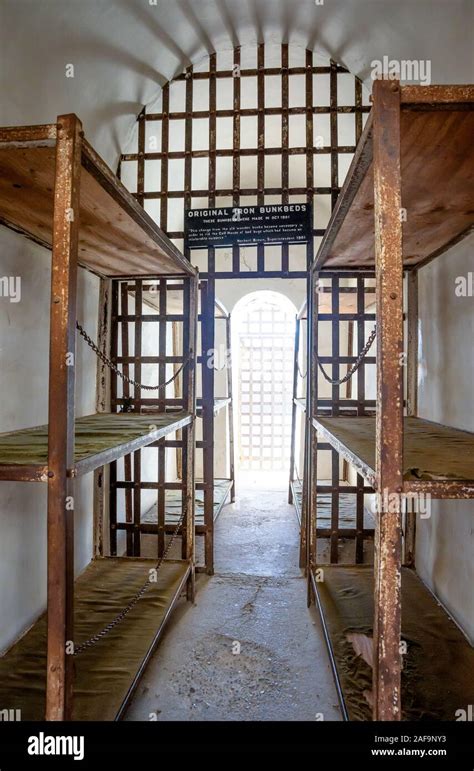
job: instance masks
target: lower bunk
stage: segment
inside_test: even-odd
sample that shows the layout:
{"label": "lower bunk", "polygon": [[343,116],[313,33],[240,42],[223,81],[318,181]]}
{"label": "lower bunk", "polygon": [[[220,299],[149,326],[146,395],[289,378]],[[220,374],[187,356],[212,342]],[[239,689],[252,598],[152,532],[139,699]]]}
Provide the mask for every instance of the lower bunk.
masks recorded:
{"label": "lower bunk", "polygon": [[[74,656],[74,689],[72,719],[110,721],[121,719],[143,671],[154,650],[173,608],[185,587],[191,571],[191,563],[185,560],[164,560],[156,573],[150,573],[157,565],[156,560],[124,557],[115,558],[107,557],[93,560],[76,580],[74,596],[74,642],[76,650],[115,620],[151,576],[147,589],[124,617],[93,645],[86,647]],[[34,624],[0,659],[0,703],[12,710],[17,710],[21,720],[43,720],[45,715],[47,620],[45,612]]]}
{"label": "lower bunk", "polygon": [[[401,700],[404,720],[461,720],[474,700],[474,649],[454,622],[412,569],[402,568],[402,634],[403,660]],[[310,575],[324,630],[343,713],[346,719],[357,721],[372,720],[372,669],[371,664],[374,605],[373,600],[374,575],[372,566],[321,565]]]}
{"label": "lower bunk", "polygon": [[[165,526],[167,532],[172,533],[176,527],[182,515],[182,494],[180,490],[172,490],[166,490],[165,499]],[[230,494],[233,483],[231,479],[214,479],[213,512],[214,521],[218,518]],[[195,525],[197,534],[204,532],[204,495],[203,482],[197,479],[196,483],[195,506]],[[142,518],[142,522],[148,524],[157,524],[158,519],[157,504],[156,504],[144,514]]]}
{"label": "lower bunk", "polygon": [[[342,537],[344,529],[351,531],[355,528],[357,516],[354,504],[355,496],[352,492],[348,493],[340,492],[339,495],[338,522],[338,528]],[[317,509],[317,520],[318,534],[322,537],[327,537],[332,527],[332,497],[331,493],[318,493],[317,500],[318,504]],[[293,502],[298,520],[301,526],[301,517],[303,496],[302,487],[302,481],[296,480],[290,483],[293,496]],[[373,535],[374,522],[373,515],[364,507],[364,529],[369,533]],[[326,481],[318,481],[318,485],[330,484]]]}

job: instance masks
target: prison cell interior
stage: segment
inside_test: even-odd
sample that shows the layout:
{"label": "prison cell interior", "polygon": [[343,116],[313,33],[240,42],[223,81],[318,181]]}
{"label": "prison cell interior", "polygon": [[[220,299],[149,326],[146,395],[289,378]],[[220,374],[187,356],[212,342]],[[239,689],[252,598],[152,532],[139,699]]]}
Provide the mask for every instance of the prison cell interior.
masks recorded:
{"label": "prison cell interior", "polygon": [[[305,407],[306,447],[302,496],[306,495],[306,512],[302,517],[302,553],[308,571],[309,587],[320,609],[337,683],[340,687],[342,703],[346,714],[357,719],[369,717],[368,700],[362,691],[370,689],[357,687],[358,706],[353,707],[338,657],[337,644],[338,626],[330,617],[330,603],[340,628],[345,634],[354,616],[369,619],[366,627],[348,631],[370,635],[373,609],[371,603],[372,574],[370,565],[361,563],[368,555],[364,552],[371,542],[360,529],[360,513],[367,488],[372,489],[374,473],[385,486],[393,487],[395,462],[389,465],[386,458],[380,471],[381,454],[370,452],[355,466],[358,474],[353,484],[356,491],[356,532],[350,537],[356,544],[356,565],[323,565],[318,557],[318,546],[323,534],[318,532],[316,495],[321,493],[317,483],[316,460],[325,450],[329,452],[334,473],[331,483],[331,502],[338,500],[331,514],[330,532],[325,534],[335,561],[342,523],[334,512],[337,505],[341,511],[341,496],[347,493],[345,479],[336,474],[336,457],[338,472],[345,462],[347,476],[357,455],[352,449],[353,436],[346,434],[343,442],[336,435],[341,420],[366,420],[368,407],[365,390],[358,390],[352,418],[337,408],[343,400],[335,390],[325,397],[327,408],[323,413],[314,370],[318,344],[317,327],[324,322],[314,310],[321,297],[315,292],[317,272],[323,284],[327,280],[332,298],[331,312],[335,317],[341,312],[338,299],[347,279],[348,285],[357,286],[357,341],[351,354],[354,359],[363,347],[364,335],[359,330],[364,322],[363,301],[359,306],[359,298],[365,295],[365,279],[373,276],[374,266],[373,216],[375,204],[377,213],[384,216],[384,228],[380,229],[375,270],[377,278],[378,320],[387,318],[386,307],[394,307],[396,321],[382,326],[384,339],[382,344],[379,329],[377,362],[379,370],[389,384],[388,395],[380,392],[377,404],[383,427],[382,436],[386,438],[394,433],[399,447],[401,439],[401,422],[393,408],[393,392],[399,385],[399,373],[384,355],[387,347],[386,334],[392,343],[395,333],[400,336],[401,292],[394,298],[387,296],[387,284],[382,281],[384,271],[392,286],[398,286],[402,271],[399,245],[396,238],[389,238],[396,229],[393,205],[389,212],[382,196],[373,197],[371,171],[374,164],[392,172],[392,182],[397,183],[397,170],[391,168],[397,152],[385,154],[384,146],[376,132],[376,120],[371,118],[362,138],[363,121],[370,109],[364,100],[361,83],[336,63],[318,64],[312,52],[304,52],[303,61],[291,61],[295,54],[287,44],[279,47],[279,60],[270,62],[269,49],[260,44],[255,50],[255,61],[249,62],[248,53],[238,48],[220,55],[213,55],[200,67],[189,67],[183,75],[163,87],[161,110],[142,112],[138,121],[138,151],[122,156],[121,176],[134,195],[128,196],[97,158],[86,142],[82,144],[83,151],[81,181],[83,187],[95,180],[99,168],[104,190],[94,190],[105,211],[121,202],[127,214],[127,227],[122,227],[118,215],[112,228],[105,217],[95,219],[85,204],[81,213],[81,219],[97,237],[91,243],[86,233],[80,234],[78,261],[102,276],[110,277],[103,287],[104,297],[109,296],[117,308],[120,300],[119,288],[124,281],[137,288],[131,291],[125,290],[128,303],[133,296],[133,316],[137,307],[143,309],[143,297],[137,299],[143,279],[156,279],[161,293],[169,290],[156,268],[158,251],[166,280],[171,272],[172,291],[178,291],[179,274],[193,276],[195,271],[183,259],[152,222],[152,218],[181,247],[183,238],[182,221],[183,208],[201,205],[207,206],[302,201],[314,204],[315,218],[313,233],[314,239],[302,249],[284,245],[278,250],[259,244],[252,250],[235,247],[231,250],[211,249],[192,256],[207,284],[209,296],[215,298],[215,282],[226,279],[281,278],[304,279],[307,283],[309,374],[306,380]],[[415,214],[412,221],[408,220],[409,240],[405,231],[405,245],[409,244],[404,263],[417,266],[458,237],[471,223],[472,202],[463,198],[462,190],[468,190],[469,180],[463,176],[468,163],[472,161],[472,151],[465,141],[469,131],[472,135],[471,115],[466,104],[472,105],[472,95],[465,89],[457,89],[455,109],[436,110],[436,101],[445,99],[449,89],[434,88],[425,90],[404,89],[405,100],[402,116],[409,139],[403,148],[407,153],[413,147],[413,162],[412,187],[402,192],[409,197],[407,209]],[[376,520],[375,549],[378,556],[375,605],[377,619],[374,681],[377,687],[374,699],[375,716],[381,719],[400,718],[400,706],[398,700],[392,701],[393,693],[399,695],[400,660],[398,655],[400,599],[394,591],[391,572],[387,568],[394,568],[393,575],[400,575],[398,550],[391,559],[387,553],[390,537],[394,535],[397,543],[398,524],[395,533],[390,533],[390,520],[385,516]],[[52,245],[47,233],[51,230],[52,214],[53,164],[49,161],[49,175],[40,198],[41,205],[48,198],[48,206],[40,206],[40,215],[36,217],[38,205],[25,181],[29,180],[26,161],[16,147],[19,168],[14,174],[8,159],[11,148],[2,149],[2,165],[8,164],[2,179],[13,182],[14,190],[6,183],[2,188],[2,222],[22,231],[43,245]],[[111,462],[110,473],[111,491],[120,489],[114,476],[114,461],[133,452],[134,463],[140,468],[142,454],[166,451],[165,442],[174,442],[168,449],[179,450],[181,440],[168,437],[181,427],[175,424],[165,436],[154,429],[136,444],[120,441],[119,446],[95,452],[94,443],[90,442],[84,456],[79,456],[76,462],[91,471],[99,460],[98,473],[102,494],[106,469],[102,472],[103,464]],[[50,616],[55,639],[51,655],[62,663],[55,675],[48,673],[50,699],[49,716],[60,717],[68,714],[67,698],[62,699],[57,683],[72,679],[65,669],[67,660],[63,653],[64,636],[60,637],[60,613],[56,621]],[[64,425],[70,429],[66,437],[61,423],[48,427],[50,446],[63,450],[70,472],[78,473],[72,460],[71,417],[67,410],[66,384],[59,379],[54,392],[54,407],[66,415]],[[51,502],[59,500],[55,478],[47,476],[48,472],[57,473],[62,453],[58,452],[45,462],[35,460],[26,465],[6,463],[6,478],[47,480],[52,492]],[[403,489],[417,491],[427,488],[433,495],[472,496],[472,476],[464,480],[457,477],[438,479],[423,479],[405,480]],[[463,652],[455,658],[464,661],[463,669],[456,667],[459,683],[469,682],[467,674],[472,672],[463,639],[455,640],[455,627],[443,611],[439,610],[447,626],[437,625],[454,650]],[[167,559],[170,575],[166,585],[171,594],[155,599],[162,609],[164,622],[180,589],[189,578],[186,567],[182,580],[171,576],[173,567]],[[455,141],[446,140],[448,158],[441,152],[427,162],[426,156],[427,148],[420,139],[428,131],[434,138],[431,144],[436,148],[447,127],[455,132]],[[64,568],[66,560],[66,533],[56,508],[51,504],[49,518],[62,549],[57,552],[57,559]],[[29,148],[30,158],[47,158],[46,146],[55,136],[55,127],[41,127],[35,138],[46,147]],[[93,561],[91,568],[114,565],[149,565],[143,558],[136,555],[131,558],[106,558]],[[344,118],[350,118],[354,124],[354,144],[339,145],[339,128]],[[281,141],[268,147],[265,132],[267,121],[278,120],[281,128]],[[429,691],[430,682],[447,677],[441,663],[439,670],[418,670],[419,679]],[[123,534],[127,549],[129,539],[133,549],[140,550],[141,534],[133,535],[138,522],[128,522]],[[344,366],[340,353],[332,350],[330,361],[323,362],[336,380]],[[281,178],[270,180],[265,161],[273,156],[281,157]],[[405,552],[413,563],[413,519],[408,518],[405,527]],[[242,148],[242,124],[248,120],[255,126],[255,143]],[[3,131],[0,135],[1,141],[25,141],[32,135],[27,127],[16,134]],[[106,553],[107,545],[102,526],[103,511],[97,515],[98,554]],[[112,358],[118,364],[118,356],[128,356],[119,342],[118,323],[111,347]],[[255,85],[255,103],[249,104],[241,89],[242,80],[247,79]],[[327,119],[328,139],[322,146],[314,141],[320,130],[317,123]],[[118,404],[119,393],[111,395],[117,401],[116,408],[128,410],[141,396],[130,392],[126,403]],[[122,488],[125,495],[140,497],[146,488],[141,483],[136,487],[130,483]],[[188,513],[186,530],[189,545],[191,538],[191,481],[187,488]],[[416,298],[416,271],[411,270],[408,278],[410,299]],[[70,345],[72,331],[70,322],[67,333],[63,332],[61,353],[72,349]],[[143,597],[118,629],[125,630],[139,608],[144,611]],[[357,154],[341,195],[340,188],[348,162],[355,150]],[[113,710],[119,716],[136,678],[126,694],[121,693]],[[124,412],[116,416],[132,427],[140,415]],[[110,594],[106,582],[101,584],[91,572],[91,588]],[[147,170],[157,163],[159,183],[149,182]],[[61,468],[62,495],[72,482],[72,477],[67,477],[65,468]],[[74,275],[75,261],[67,261],[68,242],[57,257],[63,259],[66,251],[65,263]],[[199,165],[208,169],[205,184],[195,182]],[[416,591],[409,583],[408,599],[403,595],[403,613],[410,609],[410,598]],[[414,393],[407,393],[407,401],[411,416],[416,416]],[[333,340],[338,340],[340,319],[331,318]],[[319,184],[325,168],[317,165],[328,160],[329,182]],[[108,269],[104,252],[112,237],[116,248],[107,250],[107,259],[114,263],[115,269]],[[146,367],[142,357],[138,362],[129,362],[129,373]],[[318,436],[313,424],[319,425],[323,420],[328,421],[325,435]],[[417,232],[423,235],[422,243],[427,243],[426,251],[420,258]],[[152,642],[135,667],[138,674],[151,648]],[[450,218],[443,217],[441,213],[446,207],[443,196],[449,197]],[[402,570],[405,585],[416,576],[412,571]],[[434,190],[442,200],[430,201],[424,209],[424,196],[434,196]],[[321,243],[315,271],[311,270],[315,248]],[[410,372],[408,380],[413,385],[413,349],[408,364]],[[149,140],[159,136],[160,149],[150,149]],[[334,212],[327,235],[325,218],[332,207]],[[429,636],[420,641],[415,640],[410,649],[423,648]],[[448,180],[445,190],[441,191],[436,187],[439,177]],[[19,210],[30,214],[27,224],[18,220]],[[181,89],[183,100],[178,106],[174,95],[176,88]],[[255,164],[255,181],[247,168],[250,158]],[[181,447],[184,454],[191,455],[191,441],[188,435],[186,447]],[[209,325],[209,347],[213,348],[214,325]],[[335,254],[329,253],[339,232],[344,240],[336,244]],[[397,122],[392,109],[388,125],[397,129]],[[356,217],[348,224],[348,214],[357,203]],[[20,194],[30,204],[20,210],[18,204]],[[424,588],[420,603],[429,603],[430,595]],[[325,568],[325,582],[318,582],[318,569]],[[274,78],[278,81],[279,101],[269,102],[275,99]],[[357,382],[363,380],[365,364],[356,373]],[[393,629],[386,621],[389,611],[394,613]],[[123,240],[128,244],[128,259],[123,260]],[[161,375],[167,377],[166,362],[160,361]],[[380,644],[383,640],[387,653],[384,660],[380,653]],[[229,101],[225,106],[220,106],[219,99],[224,93]],[[194,131],[198,121],[204,121],[204,131]],[[342,94],[347,92],[348,86],[352,97],[343,103]],[[188,423],[182,430],[191,434],[194,423]],[[15,661],[25,661],[21,649],[13,648],[20,658]],[[69,320],[74,319],[72,302],[68,306]],[[62,311],[61,303],[53,303],[53,312]],[[367,598],[366,611],[361,607],[364,590]],[[65,590],[66,582],[62,571],[59,581]],[[60,185],[61,195],[67,196],[69,190]],[[174,144],[182,135],[183,145],[178,148]],[[303,98],[300,97],[301,88],[292,89],[295,82],[302,86]],[[418,715],[429,714],[415,705]],[[365,672],[365,679],[372,680],[370,669]],[[81,599],[79,579],[77,583],[77,598]],[[413,332],[409,306],[408,326]],[[303,124],[303,136],[297,122],[300,118]],[[203,148],[199,135],[208,139]],[[45,180],[42,163],[40,185]],[[69,199],[78,193],[73,188],[69,193]],[[182,356],[180,361],[169,363],[178,366],[184,363]],[[450,151],[456,158],[450,167]],[[388,447],[388,457],[394,456],[394,450]],[[113,543],[115,537],[111,528],[109,537]],[[183,560],[177,560],[178,570],[183,566]],[[201,109],[207,98],[209,109]],[[352,659],[360,666],[360,655]],[[102,394],[101,403],[107,403],[106,395]],[[424,195],[420,195],[416,185],[422,187]],[[405,689],[401,697],[406,701],[407,693]],[[391,422],[389,426],[386,420],[388,411]],[[92,447],[92,459],[86,455]],[[20,642],[28,643],[28,634]],[[159,443],[157,447],[147,448],[155,442]],[[78,617],[77,628],[83,630]],[[104,350],[108,350],[107,342],[103,341]],[[84,628],[84,639],[90,632]],[[78,697],[75,709],[82,703]],[[372,143],[375,156],[372,164]],[[53,243],[53,263],[56,257]],[[126,362],[120,362],[125,372]],[[151,602],[151,592],[145,598]],[[150,218],[139,206],[143,205]],[[121,580],[118,571],[114,578]],[[23,453],[21,439],[19,453]],[[58,239],[56,249],[62,246]],[[115,516],[112,505],[111,519]],[[79,164],[76,157],[75,172]],[[61,236],[57,228],[56,239]],[[159,421],[153,416],[154,425]],[[68,581],[72,578],[69,568]],[[366,197],[358,202],[358,196]],[[124,579],[128,585],[130,576]]]}

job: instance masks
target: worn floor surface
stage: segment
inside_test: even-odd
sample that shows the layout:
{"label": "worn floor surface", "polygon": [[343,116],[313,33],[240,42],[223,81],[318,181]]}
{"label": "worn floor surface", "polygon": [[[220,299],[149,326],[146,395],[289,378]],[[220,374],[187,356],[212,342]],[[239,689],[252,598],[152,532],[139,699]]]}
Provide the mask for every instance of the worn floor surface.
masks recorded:
{"label": "worn floor surface", "polygon": [[193,607],[181,599],[166,632],[140,683],[126,716],[128,720],[339,720],[341,716],[319,619],[316,610],[306,608],[306,583],[298,567],[298,527],[293,507],[286,504],[286,490],[262,489],[239,490],[238,502],[224,508],[216,524],[216,573],[212,578],[198,575],[196,603]]}

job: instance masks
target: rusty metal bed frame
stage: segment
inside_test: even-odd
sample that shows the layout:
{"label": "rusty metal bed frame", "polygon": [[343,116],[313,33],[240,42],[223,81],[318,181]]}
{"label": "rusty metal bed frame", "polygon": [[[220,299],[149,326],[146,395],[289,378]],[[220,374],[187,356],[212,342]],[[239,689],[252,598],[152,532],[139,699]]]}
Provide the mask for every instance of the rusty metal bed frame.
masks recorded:
{"label": "rusty metal bed frame", "polygon": [[[197,272],[139,205],[85,139],[80,121],[74,114],[59,116],[56,123],[40,126],[0,128],[0,162],[4,179],[9,181],[0,194],[0,222],[52,250],[49,380],[49,424],[42,430],[47,447],[45,458],[29,455],[28,443],[19,463],[3,455],[0,476],[1,480],[46,481],[48,488],[47,521],[47,648],[45,678],[45,717],[50,720],[65,720],[73,715],[74,608],[74,479],[80,474],[95,470],[97,483],[103,479],[105,463],[113,468],[117,458],[133,451],[138,458],[142,447],[179,428],[182,432],[185,509],[183,555],[184,571],[177,592],[186,584],[189,600],[194,596],[194,461],[195,371],[197,313]],[[84,457],[75,458],[75,375],[74,356],[76,341],[76,289],[78,264],[101,276],[101,328],[99,339],[101,351],[107,356],[107,332],[111,278],[124,274],[132,276],[147,275],[158,276],[163,292],[169,283],[181,279],[187,299],[183,337],[183,355],[188,359],[183,378],[183,391],[179,406],[156,426],[139,426],[135,431],[119,432],[116,425],[108,442],[102,441],[98,452],[88,450]],[[103,412],[108,412],[106,366],[102,361],[98,370],[99,394],[97,415],[87,419],[89,434],[105,431]],[[98,496],[96,516],[96,554],[104,554],[102,497]],[[144,665],[161,632],[162,624],[131,680],[125,701],[130,698]],[[137,416],[116,416],[121,425],[137,425]],[[177,598],[174,593],[164,620]],[[82,423],[78,420],[76,430],[80,432]]]}
{"label": "rusty metal bed frame", "polygon": [[[467,180],[474,161],[472,144],[474,93],[473,86],[400,86],[399,81],[381,80],[374,83],[372,111],[311,271],[311,308],[318,309],[318,280],[327,270],[375,268],[377,308],[377,418],[372,471],[351,446],[338,440],[337,417],[324,421],[319,414],[316,358],[318,354],[318,312],[313,312],[310,336],[310,367],[312,384],[309,401],[311,445],[306,481],[310,512],[307,529],[308,590],[310,599],[316,599],[324,622],[316,575],[319,564],[317,554],[317,473],[318,433],[347,460],[381,497],[375,529],[373,716],[375,720],[400,720],[402,715],[400,692],[402,662],[401,647],[401,605],[400,582],[402,562],[414,566],[415,516],[412,512],[405,521],[402,544],[403,497],[408,494],[428,494],[433,498],[474,498],[474,472],[470,478],[407,478],[403,469],[404,418],[403,349],[403,272],[407,270],[407,414],[415,426],[421,422],[417,416],[417,270],[473,231],[472,187]],[[451,127],[443,155],[437,155],[435,139],[447,121]],[[449,196],[450,216],[440,217],[443,196]],[[441,176],[449,180],[447,190],[438,184]],[[402,203],[408,213],[402,232]],[[450,436],[450,428],[439,427],[441,433]],[[353,220],[364,211],[357,228]],[[387,495],[392,502],[389,508],[386,503]],[[358,421],[372,420],[357,416]]]}
{"label": "rusty metal bed frame", "polygon": [[[336,380],[355,363],[366,342],[365,324],[375,322],[375,312],[368,312],[367,305],[375,297],[374,274],[369,272],[356,274],[328,271],[321,274],[318,290],[318,322],[320,330],[325,324],[327,331],[326,337],[331,340],[331,355],[322,355],[316,343],[313,353],[324,367],[330,369],[332,379]],[[364,560],[364,542],[373,540],[374,529],[366,526],[364,514],[364,495],[372,491],[358,473],[355,484],[349,484],[347,461],[343,458],[341,467],[339,450],[328,442],[318,441],[318,452],[331,452],[331,478],[329,483],[318,482],[316,491],[323,509],[327,495],[331,500],[331,514],[329,524],[325,515],[317,525],[317,537],[329,539],[331,563],[336,564],[339,559],[338,547],[341,538],[355,540],[354,563],[361,564]],[[313,429],[308,430],[306,398],[299,395],[299,386],[302,379],[299,365],[302,325],[308,322],[307,305],[305,302],[297,315],[294,351],[292,431],[289,490],[289,502],[294,504],[301,529],[300,550],[300,567],[307,567],[307,545],[308,489],[304,482],[305,470],[308,459],[308,438],[313,438]],[[332,385],[330,398],[319,395],[317,409],[318,416],[353,415],[373,415],[375,411],[375,400],[366,397],[366,367],[375,365],[375,356],[366,355],[354,376],[356,388],[353,394],[352,379],[348,380],[346,385]],[[298,412],[305,415],[303,479],[298,475],[296,455],[296,428]],[[348,496],[354,496],[354,522],[348,527],[347,517],[343,525],[340,521],[341,495],[345,512],[347,508]],[[347,350],[341,353],[340,326],[343,322],[347,324]],[[357,350],[354,354],[354,328],[356,332]],[[308,379],[307,355],[305,363],[306,370],[304,379]],[[323,304],[321,297],[327,298]]]}
{"label": "rusty metal bed frame", "polygon": [[[214,324],[221,320],[225,326],[226,347],[230,350],[231,328],[231,317],[223,305],[211,295],[207,281],[201,280],[199,285],[200,305],[198,316],[201,349],[197,356],[197,363],[201,371],[200,386],[201,394],[196,397],[197,416],[202,418],[202,438],[196,440],[196,450],[202,451],[203,480],[195,480],[195,491],[203,491],[204,523],[195,523],[195,534],[204,537],[204,565],[196,565],[196,572],[204,571],[212,576],[214,565],[214,524],[227,498],[235,500],[234,444],[232,398],[232,368],[226,355],[227,393],[216,397],[214,383]],[[168,308],[166,287],[143,279],[114,282],[112,305],[112,342],[113,360],[128,375],[131,367],[138,373],[143,365],[159,366],[160,381],[165,381],[170,368],[182,364],[182,357],[173,350],[174,340],[169,338],[170,325],[184,324],[186,317],[186,299],[182,297],[185,288],[183,283],[174,282],[170,288],[174,296],[174,307]],[[186,483],[185,476],[179,472],[174,481],[166,481],[165,466],[166,450],[176,449],[179,470],[183,448],[183,438],[179,436],[172,439],[165,438],[148,446],[158,448],[158,475],[156,483],[142,478],[140,450],[124,458],[122,477],[118,479],[117,464],[112,465],[110,481],[110,539],[112,556],[117,553],[117,532],[126,532],[125,552],[127,556],[141,556],[141,536],[157,535],[157,556],[162,557],[166,547],[166,536],[175,532],[175,522],[167,519],[167,491],[183,491]],[[143,397],[139,389],[132,394],[126,382],[121,393],[117,395],[118,378],[115,373],[112,377],[112,409],[126,410],[147,415],[151,422],[156,412],[176,409],[180,403],[180,398],[164,394],[157,400],[156,396]],[[227,409],[230,454],[227,492],[219,504],[215,507],[214,462],[214,416],[222,409]],[[141,349],[144,324],[156,326],[157,355],[143,355]],[[143,517],[141,498],[145,490],[157,490],[157,505],[156,522],[150,517]],[[124,519],[117,521],[117,502],[120,489],[124,491]],[[133,314],[128,311],[129,299],[134,296],[135,306]],[[132,356],[129,350],[129,341],[133,331],[135,342]]]}

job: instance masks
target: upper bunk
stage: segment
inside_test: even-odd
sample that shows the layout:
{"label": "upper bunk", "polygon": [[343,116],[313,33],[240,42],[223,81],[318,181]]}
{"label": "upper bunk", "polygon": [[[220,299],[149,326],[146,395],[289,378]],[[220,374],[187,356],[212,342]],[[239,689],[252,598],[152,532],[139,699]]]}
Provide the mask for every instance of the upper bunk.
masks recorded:
{"label": "upper bunk", "polygon": [[[66,471],[69,477],[81,476],[151,444],[183,428],[191,423],[193,418],[192,414],[183,410],[171,412],[164,412],[150,416],[133,413],[102,413],[76,418],[74,429],[74,465]],[[48,461],[48,425],[42,425],[0,434],[0,481],[21,481],[46,482],[49,476]]]}
{"label": "upper bunk", "polygon": [[[85,138],[81,137],[80,210],[78,263],[99,276],[112,277],[135,275],[173,275],[194,276],[197,272],[129,192]],[[62,180],[56,180],[56,148],[60,125],[59,117],[57,124],[0,128],[0,223],[51,249],[53,240],[53,210],[55,189]]]}
{"label": "upper bunk", "polygon": [[[403,262],[406,269],[422,266],[468,235],[472,230],[474,222],[474,186],[473,182],[474,158],[474,86],[400,86],[401,203],[407,214],[403,224]],[[314,263],[314,270],[344,270],[373,268],[375,263],[373,128],[373,111],[371,111]]]}
{"label": "upper bunk", "polygon": [[[450,427],[417,417],[404,417],[403,478],[403,490],[405,494],[426,493],[435,498],[472,498],[474,493],[474,433]],[[349,416],[325,417],[317,416],[311,421],[321,437],[330,443],[367,481],[375,489],[376,487],[376,418],[367,416]]]}

